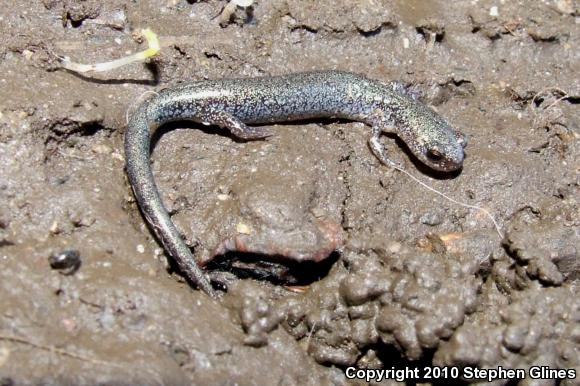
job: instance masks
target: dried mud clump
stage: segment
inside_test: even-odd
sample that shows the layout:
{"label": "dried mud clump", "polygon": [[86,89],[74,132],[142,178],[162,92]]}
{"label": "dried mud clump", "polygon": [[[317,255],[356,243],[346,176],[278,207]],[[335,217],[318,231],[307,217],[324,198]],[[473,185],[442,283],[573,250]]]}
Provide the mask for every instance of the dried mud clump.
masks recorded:
{"label": "dried mud clump", "polygon": [[379,299],[380,309],[376,324],[382,343],[394,344],[402,350],[409,359],[417,359],[422,356],[424,349],[437,347],[441,340],[449,337],[457,327],[463,323],[465,315],[475,311],[478,290],[482,281],[475,275],[479,267],[477,261],[465,256],[414,252],[400,257],[395,261],[390,261],[391,289]]}
{"label": "dried mud clump", "polygon": [[492,271],[493,279],[501,290],[508,294],[515,290],[522,290],[534,285],[538,282],[545,286],[557,286],[576,283],[580,275],[580,267],[578,260],[580,249],[580,223],[576,215],[579,209],[577,199],[578,185],[567,180],[562,180],[553,189],[554,193],[548,204],[544,204],[541,212],[533,207],[529,207],[519,211],[507,228],[503,246],[508,255],[494,263]]}
{"label": "dried mud clump", "polygon": [[578,260],[580,249],[580,228],[567,225],[563,222],[541,222],[531,225],[515,225],[508,230],[504,243],[508,250],[515,258],[517,262],[516,273],[519,277],[519,282],[523,283],[528,278],[539,281],[545,285],[559,286],[566,281],[574,281],[578,279],[580,271]]}
{"label": "dried mud clump", "polygon": [[[580,320],[580,301],[572,287],[546,288],[537,285],[533,288],[512,294],[512,302],[498,308],[489,308],[486,312],[478,313],[457,330],[449,341],[442,343],[434,358],[434,364],[440,366],[476,366],[480,368],[526,368],[539,365],[548,366],[553,369],[576,369],[577,375],[580,368],[580,357],[578,353],[580,338],[579,324]],[[563,380],[561,385],[572,385],[575,380]]]}
{"label": "dried mud clump", "polygon": [[260,347],[268,344],[268,334],[276,329],[284,317],[282,309],[275,307],[272,302],[267,300],[268,296],[264,288],[257,288],[244,281],[240,281],[232,284],[228,292],[233,295],[226,301],[226,306],[234,310],[237,315],[238,321],[241,325],[246,335],[243,344],[254,347]]}
{"label": "dried mud clump", "polygon": [[[477,294],[482,280],[475,275],[479,267],[477,260],[460,255],[427,252],[403,248],[397,242],[391,246],[375,249],[374,257],[352,251],[346,252],[343,263],[348,269],[333,273],[340,277],[313,285],[307,299],[293,298],[284,301],[287,314],[283,325],[296,339],[305,339],[308,350],[319,363],[333,364],[341,366],[354,365],[368,367],[369,359],[367,354],[379,347],[394,346],[408,359],[415,360],[423,356],[425,349],[435,349],[443,339],[449,338],[464,321],[465,315],[475,311]],[[381,359],[369,360],[372,366],[381,365]]]}
{"label": "dried mud clump", "polygon": [[521,10],[517,7],[493,7],[489,9],[482,8],[473,10],[469,12],[469,16],[472,26],[472,33],[481,33],[487,38],[493,41],[508,35],[513,36],[523,37],[527,36],[537,43],[557,43],[561,41],[567,41],[571,38],[569,33],[562,31],[558,23],[562,21],[563,15],[570,15],[575,13],[572,6],[564,7],[559,6],[556,10],[561,14],[559,15],[552,11],[547,11],[546,7],[540,3],[530,3],[527,17],[522,17]]}
{"label": "dried mud clump", "polygon": [[63,1],[62,17],[63,25],[67,26],[69,22],[72,27],[76,28],[80,27],[85,20],[89,19],[93,19],[99,16],[102,6],[100,2],[92,1],[75,2],[67,1]]}
{"label": "dried mud clump", "polygon": [[316,3],[316,8],[318,12],[312,12],[312,2],[301,0],[299,1],[288,2],[288,13],[290,25],[289,26],[292,31],[299,30],[304,30],[313,33],[321,33],[333,35],[340,35],[356,33],[360,34],[365,37],[373,36],[379,33],[384,29],[389,30],[394,30],[397,26],[396,21],[391,13],[390,15],[387,7],[378,6],[372,2],[359,3],[355,8],[351,3],[344,3],[327,0],[320,1]]}

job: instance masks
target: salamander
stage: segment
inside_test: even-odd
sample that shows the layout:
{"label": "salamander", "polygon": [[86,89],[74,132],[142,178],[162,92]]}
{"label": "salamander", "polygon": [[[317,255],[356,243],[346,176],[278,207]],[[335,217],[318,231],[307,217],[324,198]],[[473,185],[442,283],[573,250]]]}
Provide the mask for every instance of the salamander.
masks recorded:
{"label": "salamander", "polygon": [[464,158],[465,137],[433,110],[411,96],[397,83],[384,83],[355,73],[336,71],[319,71],[276,76],[234,79],[206,80],[163,90],[141,104],[129,121],[125,136],[126,171],[140,209],[169,254],[176,260],[180,269],[188,278],[209,295],[215,297],[216,293],[204,271],[197,264],[190,250],[183,240],[165,208],[155,183],[150,164],[151,137],[157,128],[168,122],[186,120],[227,129],[234,136],[243,140],[263,139],[273,134],[266,126],[251,126],[247,125],[332,117],[363,122],[371,127],[369,146],[374,155],[384,163],[392,164],[378,138],[384,132],[394,133],[403,140],[414,155],[431,169],[447,172],[461,169]]}

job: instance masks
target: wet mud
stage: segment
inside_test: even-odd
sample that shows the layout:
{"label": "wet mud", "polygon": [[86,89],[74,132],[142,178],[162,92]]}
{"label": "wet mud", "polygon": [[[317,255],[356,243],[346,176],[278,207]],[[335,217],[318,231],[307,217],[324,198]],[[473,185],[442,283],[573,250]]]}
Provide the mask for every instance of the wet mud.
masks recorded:
{"label": "wet mud", "polygon": [[[435,365],[522,368],[540,365],[580,372],[580,201],[580,10],[577,1],[559,0],[537,2],[489,0],[448,2],[379,0],[343,1],[256,1],[250,11],[238,9],[226,18],[218,16],[226,1],[151,0],[142,2],[46,0],[28,3],[0,2],[0,293],[0,385],[151,385],[222,384],[339,385],[364,384],[346,377],[345,368],[399,368]],[[463,170],[449,175],[436,173],[421,165],[396,137],[382,136],[390,157],[427,184],[458,201],[485,208],[497,220],[502,236],[484,212],[460,206],[434,194],[398,171],[381,165],[368,149],[369,128],[363,124],[332,119],[271,125],[274,136],[262,141],[240,142],[214,128],[185,123],[171,124],[155,140],[151,164],[164,201],[183,237],[206,267],[227,277],[228,289],[219,300],[210,299],[185,281],[141,217],[124,172],[123,136],[127,118],[146,93],[193,80],[274,75],[322,69],[352,70],[383,81],[398,80],[469,137]],[[56,54],[87,63],[109,60],[144,49],[137,32],[148,26],[158,34],[163,50],[148,63],[131,65],[106,73],[80,75],[60,70]],[[494,385],[577,385],[579,379],[527,380],[485,382]],[[441,381],[421,380],[426,384],[447,384]],[[380,384],[406,384],[391,379]]]}

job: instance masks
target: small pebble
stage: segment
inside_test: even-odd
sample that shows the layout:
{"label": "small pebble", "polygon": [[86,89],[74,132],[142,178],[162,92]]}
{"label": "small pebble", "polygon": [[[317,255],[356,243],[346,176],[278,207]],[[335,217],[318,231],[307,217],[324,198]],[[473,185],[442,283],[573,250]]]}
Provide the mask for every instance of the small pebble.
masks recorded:
{"label": "small pebble", "polygon": [[[4,366],[7,362],[10,356],[11,352],[9,348],[5,346],[0,346],[0,368]],[[8,378],[4,378],[0,378],[0,385],[4,385],[5,384],[10,385],[11,380]],[[4,383],[5,379],[8,380]]]}
{"label": "small pebble", "polygon": [[30,60],[32,58],[33,54],[33,52],[29,50],[26,49],[22,51],[22,55],[24,56],[26,60]]}
{"label": "small pebble", "polygon": [[229,199],[230,197],[229,195],[225,194],[218,194],[217,197],[219,201],[225,201]]}
{"label": "small pebble", "polygon": [[51,228],[50,226],[49,231],[53,234],[57,234],[61,232],[58,222],[56,220],[51,224]]}
{"label": "small pebble", "polygon": [[442,223],[442,219],[440,215],[436,213],[435,213],[430,212],[425,214],[420,217],[420,221],[421,223],[426,225],[433,226],[439,225]]}
{"label": "small pebble", "polygon": [[48,258],[51,268],[58,270],[65,275],[72,275],[80,268],[81,264],[81,260],[79,250],[66,250],[52,255]]}
{"label": "small pebble", "polygon": [[574,5],[573,0],[557,0],[556,3],[556,8],[560,13],[567,14],[573,14],[575,10],[574,9]]}
{"label": "small pebble", "polygon": [[251,228],[247,225],[243,223],[238,223],[236,227],[236,229],[237,233],[244,234],[251,234]]}
{"label": "small pebble", "polygon": [[402,244],[399,242],[394,242],[390,244],[389,245],[387,248],[388,252],[395,254],[399,253],[402,249]]}

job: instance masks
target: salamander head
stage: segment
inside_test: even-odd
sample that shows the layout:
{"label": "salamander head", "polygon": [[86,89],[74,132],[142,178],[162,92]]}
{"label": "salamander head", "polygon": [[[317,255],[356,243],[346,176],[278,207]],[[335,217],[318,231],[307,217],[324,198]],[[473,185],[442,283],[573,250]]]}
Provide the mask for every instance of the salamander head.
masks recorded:
{"label": "salamander head", "polygon": [[465,137],[460,133],[447,126],[446,130],[439,132],[434,140],[431,138],[426,138],[415,146],[420,150],[414,153],[427,165],[432,168],[439,171],[454,171],[462,168],[464,157],[464,148],[467,144]]}
{"label": "salamander head", "polygon": [[400,135],[407,144],[413,153],[425,164],[435,170],[449,172],[461,169],[465,155],[464,150],[467,144],[467,140],[464,135],[454,129],[441,117],[428,107],[419,103],[414,103],[413,108],[408,110],[400,123]]}

